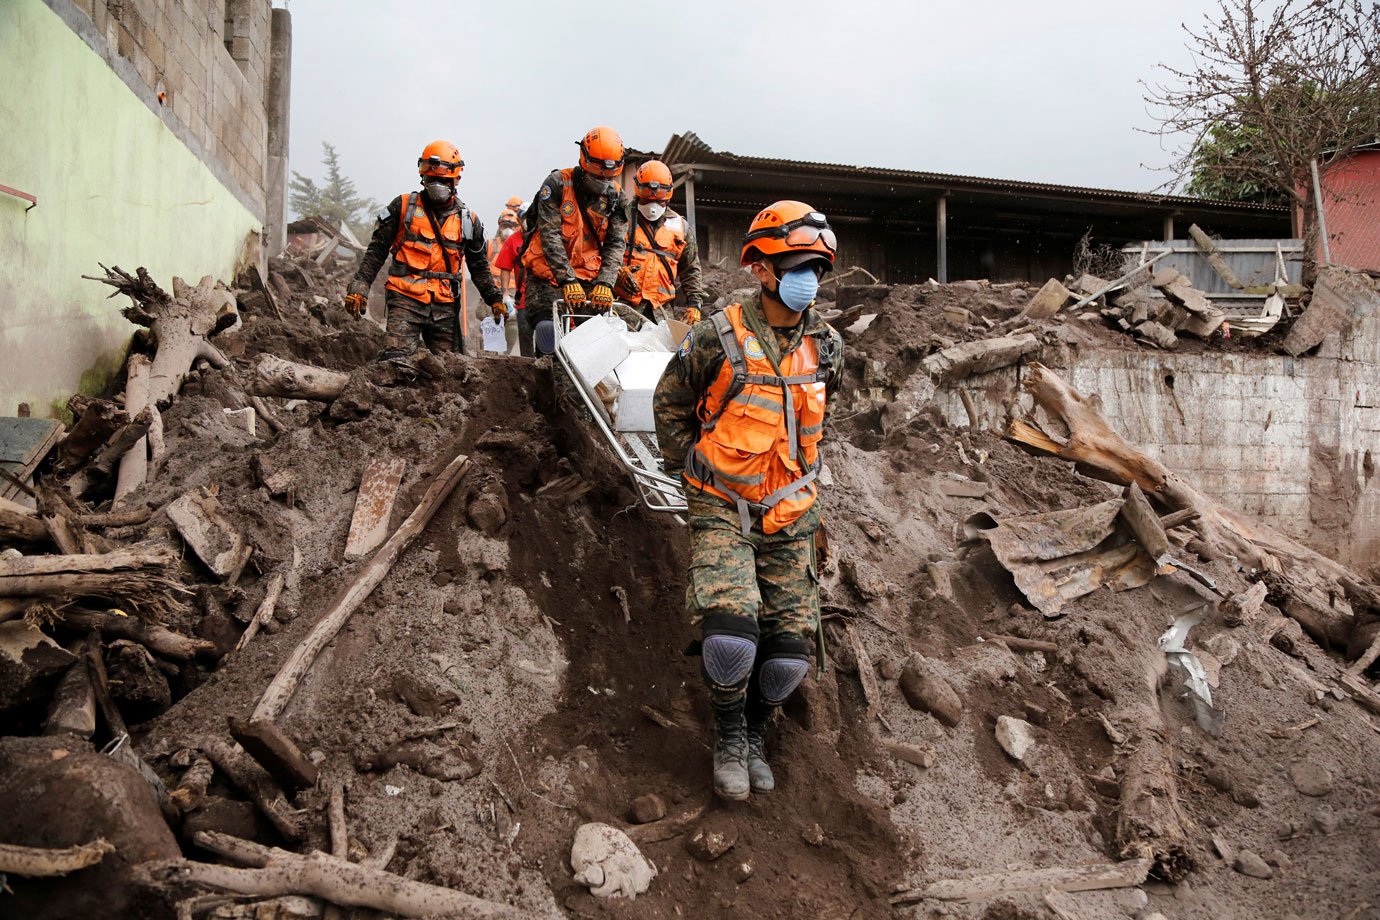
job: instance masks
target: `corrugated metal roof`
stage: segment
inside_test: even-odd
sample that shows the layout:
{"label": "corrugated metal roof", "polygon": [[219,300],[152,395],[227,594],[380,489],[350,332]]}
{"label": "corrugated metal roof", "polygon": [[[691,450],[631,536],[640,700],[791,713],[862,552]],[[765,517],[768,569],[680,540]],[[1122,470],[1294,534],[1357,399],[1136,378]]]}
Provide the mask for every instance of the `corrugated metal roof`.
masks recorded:
{"label": "corrugated metal roof", "polygon": [[730,166],[790,172],[802,172],[846,178],[861,178],[912,184],[1061,196],[1094,200],[1122,201],[1154,205],[1170,205],[1181,208],[1222,210],[1274,214],[1288,214],[1288,208],[1243,202],[1221,201],[1184,196],[1169,195],[950,174],[736,155],[726,151],[715,151],[693,132],[672,135],[659,157],[670,166]]}

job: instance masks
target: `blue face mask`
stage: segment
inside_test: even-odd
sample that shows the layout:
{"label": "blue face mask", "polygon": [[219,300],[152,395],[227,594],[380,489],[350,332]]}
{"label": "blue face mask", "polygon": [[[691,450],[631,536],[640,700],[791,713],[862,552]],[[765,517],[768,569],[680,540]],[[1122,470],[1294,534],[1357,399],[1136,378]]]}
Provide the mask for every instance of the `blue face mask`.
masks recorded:
{"label": "blue face mask", "polygon": [[809,266],[804,266],[787,272],[780,276],[776,296],[786,307],[795,312],[803,312],[815,301],[819,286],[819,278],[814,268]]}

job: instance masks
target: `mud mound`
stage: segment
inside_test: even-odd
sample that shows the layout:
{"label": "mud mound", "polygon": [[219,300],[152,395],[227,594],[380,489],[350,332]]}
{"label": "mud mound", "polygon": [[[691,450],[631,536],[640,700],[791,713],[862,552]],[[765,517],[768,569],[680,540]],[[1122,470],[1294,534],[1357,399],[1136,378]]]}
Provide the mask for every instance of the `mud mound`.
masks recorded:
{"label": "mud mound", "polygon": [[[318,661],[279,723],[323,774],[293,798],[306,832],[292,849],[328,848],[327,790],[344,783],[352,860],[394,848],[388,870],[547,916],[708,917],[1051,917],[1043,892],[1006,894],[980,902],[893,907],[893,892],[939,879],[1123,859],[1125,794],[1140,751],[1166,751],[1158,766],[1188,821],[1188,882],[1073,895],[1077,917],[1125,917],[1157,909],[1170,918],[1359,917],[1380,897],[1368,860],[1380,838],[1373,767],[1380,737],[1356,703],[1317,692],[1337,664],[1298,634],[1259,628],[1279,613],[1267,602],[1258,624],[1230,628],[1211,604],[1192,635],[1228,721],[1219,738],[1200,730],[1177,682],[1159,683],[1166,662],[1156,640],[1177,614],[1212,599],[1180,572],[1128,591],[1096,590],[1051,619],[1034,610],[988,547],[961,543],[965,519],[1085,507],[1120,493],[1060,462],[1035,459],[989,431],[950,427],[932,404],[899,400],[923,391],[919,362],[935,349],[1017,328],[1025,287],[974,285],[894,288],[874,319],[847,332],[850,391],[832,420],[824,502],[833,558],[820,579],[830,668],[809,678],[768,737],[778,791],[736,806],[712,798],[709,781],[711,723],[683,605],[686,533],[674,517],[645,513],[591,431],[555,402],[548,361],[447,356],[411,382],[358,366],[381,345],[380,330],[296,291],[280,317],[249,304],[242,329],[227,336],[232,367],[200,372],[165,412],[167,458],[138,499],[156,509],[192,489],[210,490],[256,551],[237,586],[227,586],[190,557],[179,571],[201,594],[196,605],[167,625],[216,640],[220,654],[171,668],[172,707],[133,729],[136,749],[176,788],[191,752],[226,736],[226,716],[247,717],[274,673],[360,566],[341,556],[363,469],[372,457],[407,461],[393,524],[414,506],[430,474],[461,452],[471,468],[427,528]],[[283,430],[249,434],[225,423],[224,408],[238,408],[250,362],[263,353],[352,372],[347,406],[270,401]],[[631,902],[600,902],[572,880],[567,859],[576,828],[589,820],[627,828],[659,871],[648,892]],[[192,830],[220,828],[273,845],[289,845],[218,772],[204,804],[175,821],[189,856],[211,858],[191,843]],[[952,727],[908,701],[901,677],[917,652],[961,703]],[[275,570],[291,572],[278,615],[244,650],[228,652]],[[995,738],[1001,716],[1028,722],[1033,748],[1015,761]],[[1072,320],[1038,329],[1046,348],[1102,346]],[[720,858],[703,862],[687,844],[706,826],[734,842]],[[1230,563],[1194,560],[1231,593],[1249,584]],[[638,830],[633,804],[655,796],[666,819]],[[1267,860],[1269,880],[1233,870],[1244,850]],[[109,534],[129,542],[169,527],[158,513],[147,524]]]}

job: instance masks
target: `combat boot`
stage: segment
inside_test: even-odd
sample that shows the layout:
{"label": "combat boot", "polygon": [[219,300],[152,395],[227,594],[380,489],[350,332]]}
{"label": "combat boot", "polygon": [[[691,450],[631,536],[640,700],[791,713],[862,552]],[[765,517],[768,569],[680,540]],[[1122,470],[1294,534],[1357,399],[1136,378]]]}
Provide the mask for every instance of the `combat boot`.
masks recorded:
{"label": "combat boot", "polygon": [[751,790],[748,768],[747,732],[743,709],[743,702],[740,698],[731,703],[716,703],[714,707],[716,730],[716,739],[713,751],[713,774],[714,790],[720,797],[735,801],[747,800]]}
{"label": "combat boot", "polygon": [[768,793],[774,789],[775,783],[773,771],[765,758],[764,743],[765,729],[777,707],[769,705],[759,699],[755,699],[747,705],[746,717],[747,768],[750,780],[751,791],[755,793]]}

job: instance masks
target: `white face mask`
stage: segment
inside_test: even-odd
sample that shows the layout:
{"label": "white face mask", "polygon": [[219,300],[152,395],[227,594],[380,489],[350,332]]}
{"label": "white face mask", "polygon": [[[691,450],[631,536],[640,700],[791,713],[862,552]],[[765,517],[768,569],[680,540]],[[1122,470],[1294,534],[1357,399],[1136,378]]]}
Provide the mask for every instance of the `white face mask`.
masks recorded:
{"label": "white face mask", "polygon": [[662,216],[666,209],[665,204],[658,202],[639,202],[637,206],[640,213],[647,221],[655,222]]}

